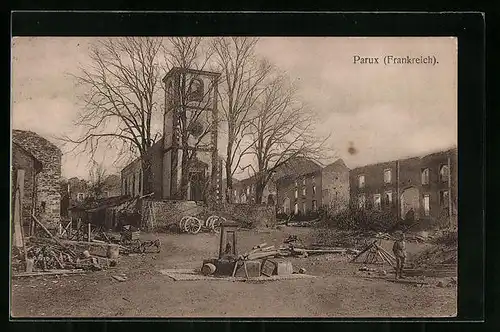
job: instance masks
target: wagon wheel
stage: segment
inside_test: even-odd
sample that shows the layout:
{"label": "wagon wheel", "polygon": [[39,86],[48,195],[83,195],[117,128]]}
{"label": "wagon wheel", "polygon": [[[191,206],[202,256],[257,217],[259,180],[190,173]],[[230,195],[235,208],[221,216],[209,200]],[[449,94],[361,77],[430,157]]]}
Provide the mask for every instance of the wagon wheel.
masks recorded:
{"label": "wagon wheel", "polygon": [[219,216],[214,215],[208,218],[206,223],[210,231],[212,231],[216,233],[220,233],[220,228],[222,223],[226,221],[227,220],[223,217],[219,217]]}
{"label": "wagon wheel", "polygon": [[193,234],[197,234],[200,230],[202,226],[202,221],[197,218],[193,217],[191,217],[186,221],[185,228],[186,232]]}
{"label": "wagon wheel", "polygon": [[192,218],[188,216],[184,216],[184,218],[183,216],[179,222],[179,228],[181,232],[186,230],[185,229],[186,223],[189,218]]}
{"label": "wagon wheel", "polygon": [[216,215],[211,215],[213,216],[208,217],[205,223],[206,228],[210,230],[213,230],[214,226],[215,223],[218,218]]}

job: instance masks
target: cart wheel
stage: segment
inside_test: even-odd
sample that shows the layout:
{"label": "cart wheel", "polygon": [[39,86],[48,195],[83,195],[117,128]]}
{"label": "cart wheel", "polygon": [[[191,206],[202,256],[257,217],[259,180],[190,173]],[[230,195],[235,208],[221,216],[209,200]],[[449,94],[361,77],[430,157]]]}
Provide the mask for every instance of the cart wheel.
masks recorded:
{"label": "cart wheel", "polygon": [[184,221],[182,230],[187,233],[190,233],[190,227],[188,227],[188,224],[190,224],[193,218],[194,220],[195,218],[196,217],[189,216],[187,217],[186,217],[185,221]]}
{"label": "cart wheel", "polygon": [[213,223],[211,227],[211,230],[216,233],[220,233],[221,225],[222,223],[226,222],[226,219],[223,217],[215,216]]}
{"label": "cart wheel", "polygon": [[218,220],[218,216],[214,215],[208,217],[205,223],[205,225],[209,230],[213,230],[216,222]]}
{"label": "cart wheel", "polygon": [[179,222],[179,228],[181,232],[186,231],[185,228],[187,220],[191,217],[188,216],[184,216],[184,218],[183,216]]}
{"label": "cart wheel", "polygon": [[202,221],[195,217],[192,217],[188,219],[185,226],[186,231],[192,234],[197,234],[200,230],[202,226]]}

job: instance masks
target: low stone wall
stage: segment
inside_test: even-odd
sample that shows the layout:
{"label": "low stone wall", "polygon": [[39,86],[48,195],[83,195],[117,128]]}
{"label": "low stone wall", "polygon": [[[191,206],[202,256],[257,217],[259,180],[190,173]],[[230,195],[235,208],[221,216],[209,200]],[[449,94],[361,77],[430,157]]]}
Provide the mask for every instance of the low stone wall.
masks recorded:
{"label": "low stone wall", "polygon": [[[208,216],[213,214],[221,216],[229,220],[239,223],[245,227],[266,227],[276,224],[275,206],[267,205],[237,204],[226,204],[211,208],[200,205],[193,201],[184,201],[168,200],[164,201],[148,200],[143,200],[141,206],[141,211],[142,219],[140,228],[146,231],[160,231],[168,229],[172,225],[177,224],[183,216]],[[152,209],[154,216],[154,223],[150,217],[150,209]]]}
{"label": "low stone wall", "polygon": [[[184,201],[168,200],[164,201],[144,200],[141,205],[141,214],[142,216],[141,229],[151,231],[156,230],[161,231],[173,224],[177,224],[183,216],[194,216],[202,213],[207,209],[203,206],[199,205],[193,201]],[[151,222],[152,218],[150,218],[150,206],[154,215],[154,223]]]}
{"label": "low stone wall", "polygon": [[216,208],[216,213],[226,218],[226,219],[234,221],[246,227],[267,227],[276,224],[276,214],[275,207],[271,205],[241,204],[225,204]]}

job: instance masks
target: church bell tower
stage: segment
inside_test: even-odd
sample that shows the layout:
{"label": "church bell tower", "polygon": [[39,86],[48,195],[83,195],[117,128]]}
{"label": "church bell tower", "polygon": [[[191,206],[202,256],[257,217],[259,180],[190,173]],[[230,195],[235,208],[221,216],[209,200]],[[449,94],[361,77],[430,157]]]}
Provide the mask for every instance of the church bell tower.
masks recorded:
{"label": "church bell tower", "polygon": [[176,67],[167,73],[163,80],[165,87],[165,93],[163,159],[163,186],[162,190],[164,199],[181,199],[199,201],[199,200],[212,201],[217,199],[219,182],[217,181],[220,170],[217,146],[218,136],[218,115],[217,102],[219,73]]}

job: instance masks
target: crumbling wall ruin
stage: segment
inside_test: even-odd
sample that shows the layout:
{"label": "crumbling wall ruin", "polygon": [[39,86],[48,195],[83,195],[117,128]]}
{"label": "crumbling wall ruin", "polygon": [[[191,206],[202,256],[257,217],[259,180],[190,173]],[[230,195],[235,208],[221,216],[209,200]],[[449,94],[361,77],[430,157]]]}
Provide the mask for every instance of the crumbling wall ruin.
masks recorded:
{"label": "crumbling wall ruin", "polygon": [[42,171],[37,175],[36,184],[36,213],[42,222],[46,224],[48,228],[57,228],[60,222],[60,211],[61,197],[59,192],[61,173],[61,163],[62,153],[60,149],[46,139],[31,131],[13,130],[12,136],[12,140],[30,153],[42,163]]}

